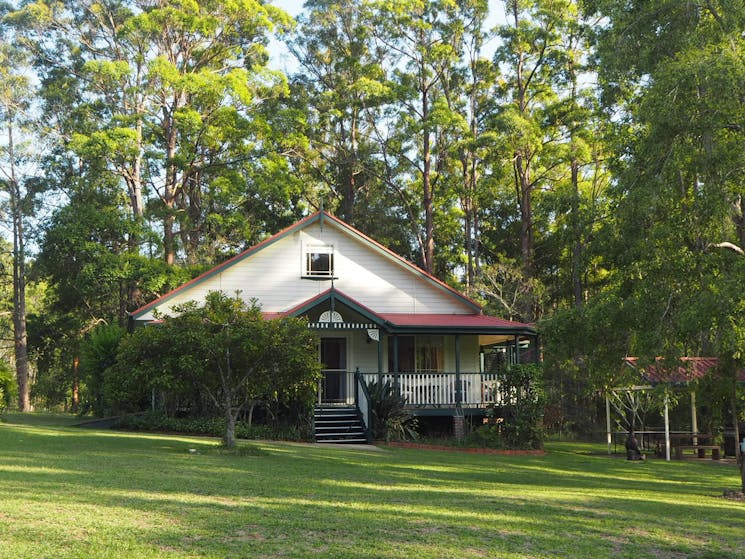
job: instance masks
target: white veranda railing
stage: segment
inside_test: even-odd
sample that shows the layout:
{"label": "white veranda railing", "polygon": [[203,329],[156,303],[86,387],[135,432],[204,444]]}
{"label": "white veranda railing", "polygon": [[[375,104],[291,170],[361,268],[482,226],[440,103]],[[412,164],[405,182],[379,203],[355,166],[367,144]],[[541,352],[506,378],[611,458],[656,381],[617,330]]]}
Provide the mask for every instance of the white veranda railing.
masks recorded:
{"label": "white veranda railing", "polygon": [[462,373],[458,374],[447,372],[420,372],[418,373],[367,373],[363,375],[366,383],[376,382],[380,379],[398,387],[401,393],[407,400],[407,404],[420,407],[452,407],[459,403],[463,406],[483,406],[503,403],[503,398],[500,389],[500,383],[495,373]]}

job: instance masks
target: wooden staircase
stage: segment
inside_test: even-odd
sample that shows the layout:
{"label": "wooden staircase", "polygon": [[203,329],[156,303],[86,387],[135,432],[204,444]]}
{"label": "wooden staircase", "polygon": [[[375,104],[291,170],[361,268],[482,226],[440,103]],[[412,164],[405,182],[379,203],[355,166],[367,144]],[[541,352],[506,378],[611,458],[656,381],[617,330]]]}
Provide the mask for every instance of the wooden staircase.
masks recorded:
{"label": "wooden staircase", "polygon": [[365,427],[360,414],[356,406],[316,406],[314,414],[314,438],[317,443],[356,444],[368,444]]}

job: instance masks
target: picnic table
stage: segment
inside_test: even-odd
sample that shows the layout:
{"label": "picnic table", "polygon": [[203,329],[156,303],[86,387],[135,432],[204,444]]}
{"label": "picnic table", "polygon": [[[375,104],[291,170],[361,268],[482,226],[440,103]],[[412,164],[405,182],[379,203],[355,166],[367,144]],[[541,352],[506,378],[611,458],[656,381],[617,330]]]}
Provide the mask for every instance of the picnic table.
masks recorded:
{"label": "picnic table", "polygon": [[[713,460],[719,460],[721,457],[721,450],[720,445],[704,444],[711,439],[711,435],[703,434],[681,433],[670,434],[671,447],[673,448],[675,459],[682,459],[686,451],[693,451],[693,454],[699,458],[705,458],[708,450]],[[664,454],[664,450],[665,440],[657,440],[657,451],[659,455]]]}
{"label": "picnic table", "polygon": [[[677,431],[669,433],[671,452],[676,459],[682,459],[685,454],[691,452],[699,458],[704,458],[709,453],[712,459],[717,460],[722,458],[721,446],[710,444],[712,436],[705,434],[693,434],[687,431]],[[641,449],[654,450],[657,456],[665,456],[666,452],[665,432],[660,430],[639,430],[634,433],[638,436]],[[627,437],[627,432],[614,432],[614,442],[618,445],[618,437]]]}

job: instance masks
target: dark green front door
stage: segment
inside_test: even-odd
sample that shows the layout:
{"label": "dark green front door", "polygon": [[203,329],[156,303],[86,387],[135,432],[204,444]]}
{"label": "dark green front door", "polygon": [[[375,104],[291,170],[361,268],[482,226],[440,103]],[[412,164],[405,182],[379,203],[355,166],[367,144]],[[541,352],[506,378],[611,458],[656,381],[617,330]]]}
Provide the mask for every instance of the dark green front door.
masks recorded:
{"label": "dark green front door", "polygon": [[320,403],[333,404],[342,404],[347,402],[347,339],[342,337],[321,338],[320,351],[320,358],[323,369],[323,378],[321,382]]}

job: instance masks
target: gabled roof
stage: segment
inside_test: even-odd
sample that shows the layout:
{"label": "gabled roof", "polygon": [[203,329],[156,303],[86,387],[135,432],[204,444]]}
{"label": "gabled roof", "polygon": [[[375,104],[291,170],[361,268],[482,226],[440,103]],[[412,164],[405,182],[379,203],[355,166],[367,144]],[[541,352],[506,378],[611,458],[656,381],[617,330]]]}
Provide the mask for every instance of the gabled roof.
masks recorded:
{"label": "gabled roof", "polygon": [[[628,366],[640,371],[644,380],[652,384],[666,383],[673,384],[685,384],[702,379],[715,371],[719,363],[718,358],[710,357],[681,357],[677,365],[667,366],[661,357],[657,358],[655,362],[640,369],[637,357],[626,357],[623,362]],[[745,371],[738,371],[738,379],[745,382]]]}
{"label": "gabled roof", "polygon": [[524,335],[535,335],[535,329],[529,324],[510,321],[482,314],[378,313],[368,308],[344,293],[335,289],[330,289],[280,314],[282,316],[299,316],[320,305],[328,302],[333,298],[335,302],[346,306],[359,314],[367,320],[375,323],[389,332],[400,333],[446,332],[451,333],[497,334]]}
{"label": "gabled roof", "polygon": [[132,319],[136,320],[149,311],[190,288],[199,284],[284,238],[317,222],[323,225],[327,223],[357,240],[379,254],[402,267],[437,289],[458,300],[478,314],[482,312],[482,306],[397,254],[334,216],[324,211],[320,211],[310,215],[261,242],[205,272],[188,282],[136,310],[129,313]]}
{"label": "gabled roof", "polygon": [[380,315],[342,292],[338,290],[331,288],[292,308],[282,313],[285,316],[299,316],[320,305],[332,299],[348,307],[370,321],[382,326],[384,322]]}

